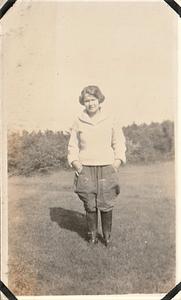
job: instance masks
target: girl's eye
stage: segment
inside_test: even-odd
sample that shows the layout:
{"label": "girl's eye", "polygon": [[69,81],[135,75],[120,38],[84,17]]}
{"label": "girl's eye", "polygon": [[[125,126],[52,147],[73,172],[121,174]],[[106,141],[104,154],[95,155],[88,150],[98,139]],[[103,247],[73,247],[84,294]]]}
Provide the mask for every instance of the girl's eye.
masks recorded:
{"label": "girl's eye", "polygon": [[84,103],[88,103],[93,102],[96,100],[94,99],[90,99],[88,100],[84,100]]}

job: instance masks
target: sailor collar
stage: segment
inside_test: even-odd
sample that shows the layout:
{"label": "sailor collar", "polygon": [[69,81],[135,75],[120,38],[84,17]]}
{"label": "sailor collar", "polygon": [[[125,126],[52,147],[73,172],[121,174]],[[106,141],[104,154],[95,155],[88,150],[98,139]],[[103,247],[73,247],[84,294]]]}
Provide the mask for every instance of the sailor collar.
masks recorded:
{"label": "sailor collar", "polygon": [[95,125],[99,123],[108,118],[108,114],[100,109],[100,113],[94,117],[90,118],[85,109],[84,111],[83,111],[79,118],[80,121],[93,125]]}

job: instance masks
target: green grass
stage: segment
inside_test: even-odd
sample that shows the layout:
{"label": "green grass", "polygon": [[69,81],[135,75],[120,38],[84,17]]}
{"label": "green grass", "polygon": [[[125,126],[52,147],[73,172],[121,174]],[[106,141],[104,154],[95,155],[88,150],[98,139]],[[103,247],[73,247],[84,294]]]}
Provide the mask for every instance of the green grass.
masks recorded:
{"label": "green grass", "polygon": [[73,172],[62,171],[46,176],[36,176],[28,178],[22,177],[13,177],[9,179],[9,286],[16,295],[71,295],[140,293],[165,293],[175,285],[175,221],[174,166],[173,162],[168,162],[146,166],[127,166],[119,170],[121,186],[121,193],[117,199],[113,217],[112,244],[109,250],[100,242],[95,248],[88,245],[86,239],[86,222],[82,203],[73,192]]}

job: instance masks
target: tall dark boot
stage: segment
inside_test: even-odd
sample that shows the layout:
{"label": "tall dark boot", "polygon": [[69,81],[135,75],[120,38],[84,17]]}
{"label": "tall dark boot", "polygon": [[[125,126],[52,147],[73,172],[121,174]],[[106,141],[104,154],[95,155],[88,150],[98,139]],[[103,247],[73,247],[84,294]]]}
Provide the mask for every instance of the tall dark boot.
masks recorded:
{"label": "tall dark boot", "polygon": [[111,211],[105,212],[101,211],[101,216],[102,230],[103,234],[104,242],[107,248],[109,246],[110,242],[111,233],[112,225],[112,209]]}
{"label": "tall dark boot", "polygon": [[94,212],[86,212],[86,216],[88,229],[88,235],[89,243],[94,244],[98,243],[97,233],[98,221],[98,212],[97,210]]}

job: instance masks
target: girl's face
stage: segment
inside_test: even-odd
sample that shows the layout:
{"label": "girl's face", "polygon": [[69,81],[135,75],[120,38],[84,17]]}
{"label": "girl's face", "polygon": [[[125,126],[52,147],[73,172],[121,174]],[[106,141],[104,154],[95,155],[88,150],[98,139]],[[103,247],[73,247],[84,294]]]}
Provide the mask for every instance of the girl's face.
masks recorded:
{"label": "girl's face", "polygon": [[84,99],[84,105],[86,110],[89,115],[93,115],[97,113],[98,112],[100,107],[99,100],[94,96],[89,94],[85,94]]}

